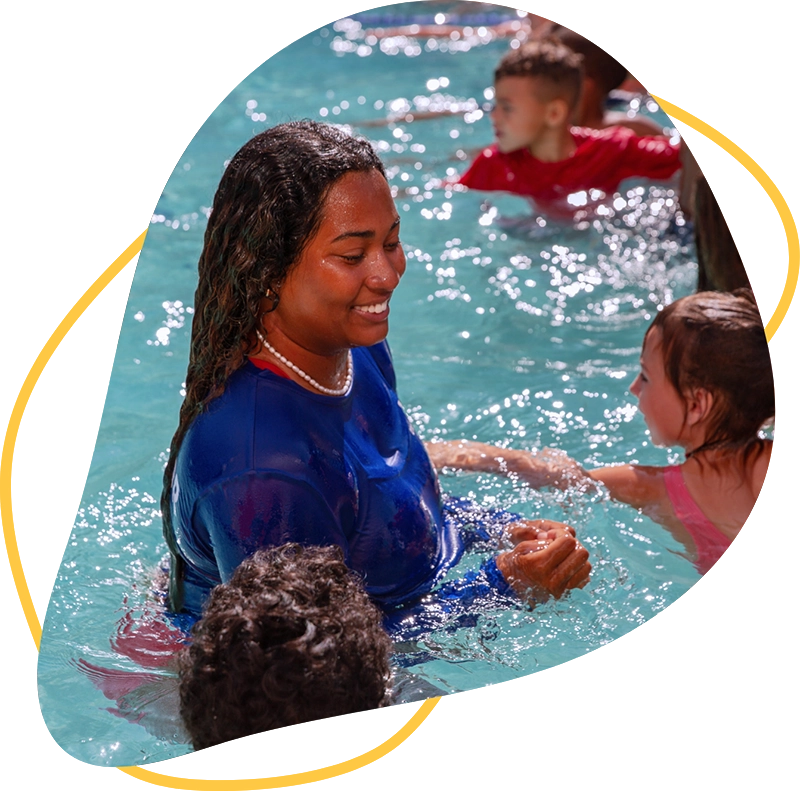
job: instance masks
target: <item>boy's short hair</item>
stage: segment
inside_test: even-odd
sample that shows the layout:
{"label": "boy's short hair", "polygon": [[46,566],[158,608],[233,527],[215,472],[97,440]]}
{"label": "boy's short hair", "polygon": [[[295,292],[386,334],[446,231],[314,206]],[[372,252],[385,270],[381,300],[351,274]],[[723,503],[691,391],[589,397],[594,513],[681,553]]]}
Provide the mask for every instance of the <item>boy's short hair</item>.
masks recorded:
{"label": "boy's short hair", "polygon": [[391,699],[390,640],[383,628],[381,613],[366,595],[360,578],[345,565],[339,547],[303,547],[297,543],[259,551],[239,566],[229,582],[215,587],[193,632],[193,642],[179,654],[180,710],[195,750],[251,734],[298,723],[385,706]]}
{"label": "boy's short hair", "polygon": [[558,41],[546,39],[529,41],[516,49],[509,50],[496,67],[494,76],[495,82],[504,77],[521,76],[535,78],[539,81],[536,90],[541,100],[548,101],[559,98],[565,100],[571,109],[576,106],[580,95],[583,77],[583,57]]}

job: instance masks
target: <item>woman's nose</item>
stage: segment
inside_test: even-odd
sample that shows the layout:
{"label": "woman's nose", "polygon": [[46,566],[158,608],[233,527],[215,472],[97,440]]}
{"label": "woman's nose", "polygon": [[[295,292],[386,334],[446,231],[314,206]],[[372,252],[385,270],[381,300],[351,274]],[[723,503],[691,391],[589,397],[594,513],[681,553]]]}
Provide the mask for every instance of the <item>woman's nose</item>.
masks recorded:
{"label": "woman's nose", "polygon": [[641,374],[639,374],[634,380],[630,386],[629,390],[632,394],[638,398],[638,395],[640,391],[641,379]]}
{"label": "woman's nose", "polygon": [[367,280],[367,285],[374,290],[392,291],[396,288],[405,271],[406,266],[405,255],[401,249],[393,253],[382,252],[377,256]]}

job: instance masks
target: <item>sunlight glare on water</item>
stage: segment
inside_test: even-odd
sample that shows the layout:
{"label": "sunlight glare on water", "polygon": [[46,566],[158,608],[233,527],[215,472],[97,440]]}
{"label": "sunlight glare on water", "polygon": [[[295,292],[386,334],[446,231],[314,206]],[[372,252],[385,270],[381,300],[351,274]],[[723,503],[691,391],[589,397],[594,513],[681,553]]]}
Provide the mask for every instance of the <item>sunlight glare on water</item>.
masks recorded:
{"label": "sunlight glare on water", "polygon": [[[145,669],[153,676],[145,690],[127,696],[124,712],[93,683],[92,665],[134,673],[143,669],[117,650],[121,634],[158,603],[151,589],[154,572],[165,555],[159,508],[162,470],[184,392],[197,263],[210,204],[225,163],[253,134],[282,121],[307,117],[345,125],[370,138],[384,160],[400,215],[408,268],[401,288],[393,298],[390,341],[396,365],[399,396],[422,438],[472,438],[520,448],[558,447],[588,466],[625,460],[664,465],[676,461],[675,454],[651,446],[628,387],[636,373],[644,329],[660,307],[694,289],[697,262],[676,204],[675,184],[626,183],[597,210],[567,225],[534,214],[522,198],[437,188],[442,178],[462,171],[475,153],[493,140],[488,115],[493,67],[509,42],[492,39],[490,24],[515,18],[509,9],[461,21],[468,29],[446,39],[369,33],[376,28],[433,22],[422,6],[407,4],[373,11],[314,32],[268,62],[237,86],[201,129],[178,162],[155,211],[129,299],[91,471],[45,620],[39,671],[41,710],[54,737],[69,754],[93,764],[126,765],[163,759],[185,753],[174,707],[153,708],[173,679],[156,646]],[[484,475],[444,473],[442,489],[487,506],[570,522],[591,554],[594,570],[590,583],[559,601],[475,612],[468,623],[455,617],[432,632],[399,642],[396,661],[412,678],[445,692],[475,688],[545,669],[607,644],[663,610],[699,578],[677,543],[662,529],[632,509],[609,502],[599,493],[531,491],[513,480]],[[449,579],[477,566],[488,553],[468,553]],[[578,209],[595,201],[598,195],[576,194],[572,203]],[[669,124],[651,100],[640,109]],[[161,619],[164,634],[175,636],[175,627]]]}

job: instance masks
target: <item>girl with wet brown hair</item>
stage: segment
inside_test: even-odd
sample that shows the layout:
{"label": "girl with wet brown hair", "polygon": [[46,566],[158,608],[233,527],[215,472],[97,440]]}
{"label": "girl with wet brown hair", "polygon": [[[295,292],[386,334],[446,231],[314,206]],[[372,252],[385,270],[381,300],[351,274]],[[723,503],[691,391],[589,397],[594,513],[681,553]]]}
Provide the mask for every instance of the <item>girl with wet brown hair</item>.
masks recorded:
{"label": "girl with wet brown hair", "polygon": [[733,293],[702,292],[678,300],[661,310],[645,335],[641,358],[641,370],[629,390],[636,396],[654,445],[683,447],[686,461],[679,465],[664,467],[625,464],[586,470],[564,454],[546,449],[538,454],[471,442],[430,443],[427,448],[437,468],[447,467],[514,474],[535,487],[604,484],[612,498],[633,505],[667,527],[686,546],[701,573],[708,570],[738,534],[753,507],[764,482],[773,442],[760,436],[761,427],[774,418],[775,405],[772,370],[765,332],[751,290],[741,289]]}

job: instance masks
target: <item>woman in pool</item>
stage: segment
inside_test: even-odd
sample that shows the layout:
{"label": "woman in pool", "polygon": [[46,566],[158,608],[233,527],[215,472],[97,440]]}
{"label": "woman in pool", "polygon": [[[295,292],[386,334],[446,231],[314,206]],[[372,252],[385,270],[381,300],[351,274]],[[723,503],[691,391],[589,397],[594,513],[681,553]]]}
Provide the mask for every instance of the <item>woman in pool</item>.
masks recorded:
{"label": "woman in pool", "polygon": [[641,371],[631,386],[655,445],[681,446],[686,452],[683,465],[660,467],[626,464],[587,471],[567,456],[546,449],[540,454],[471,442],[444,442],[427,445],[434,465],[517,475],[534,487],[603,483],[613,498],[635,506],[665,526],[688,548],[701,574],[707,571],[736,537],[752,509],[764,482],[773,442],[759,437],[759,429],[774,416],[774,387],[767,341],[752,291],[741,289],[733,293],[700,292],[664,307],[646,333],[641,356]]}
{"label": "woman in pool", "polygon": [[[185,399],[165,472],[162,505],[165,535],[171,554],[169,605],[173,611],[198,615],[211,588],[229,577],[242,560],[260,548],[296,541],[306,545],[339,545],[349,566],[364,576],[367,593],[385,610],[405,604],[430,591],[463,551],[464,539],[454,518],[444,513],[437,479],[423,446],[411,429],[397,398],[391,358],[386,344],[390,299],[406,268],[399,236],[399,220],[381,162],[367,141],[355,139],[337,128],[312,122],[283,123],[253,138],[230,160],[216,193],[200,260]],[[484,577],[503,593],[510,587],[523,594],[532,585],[557,595],[588,580],[588,555],[567,526],[549,522],[518,525],[509,532],[514,547],[484,566]]]}

